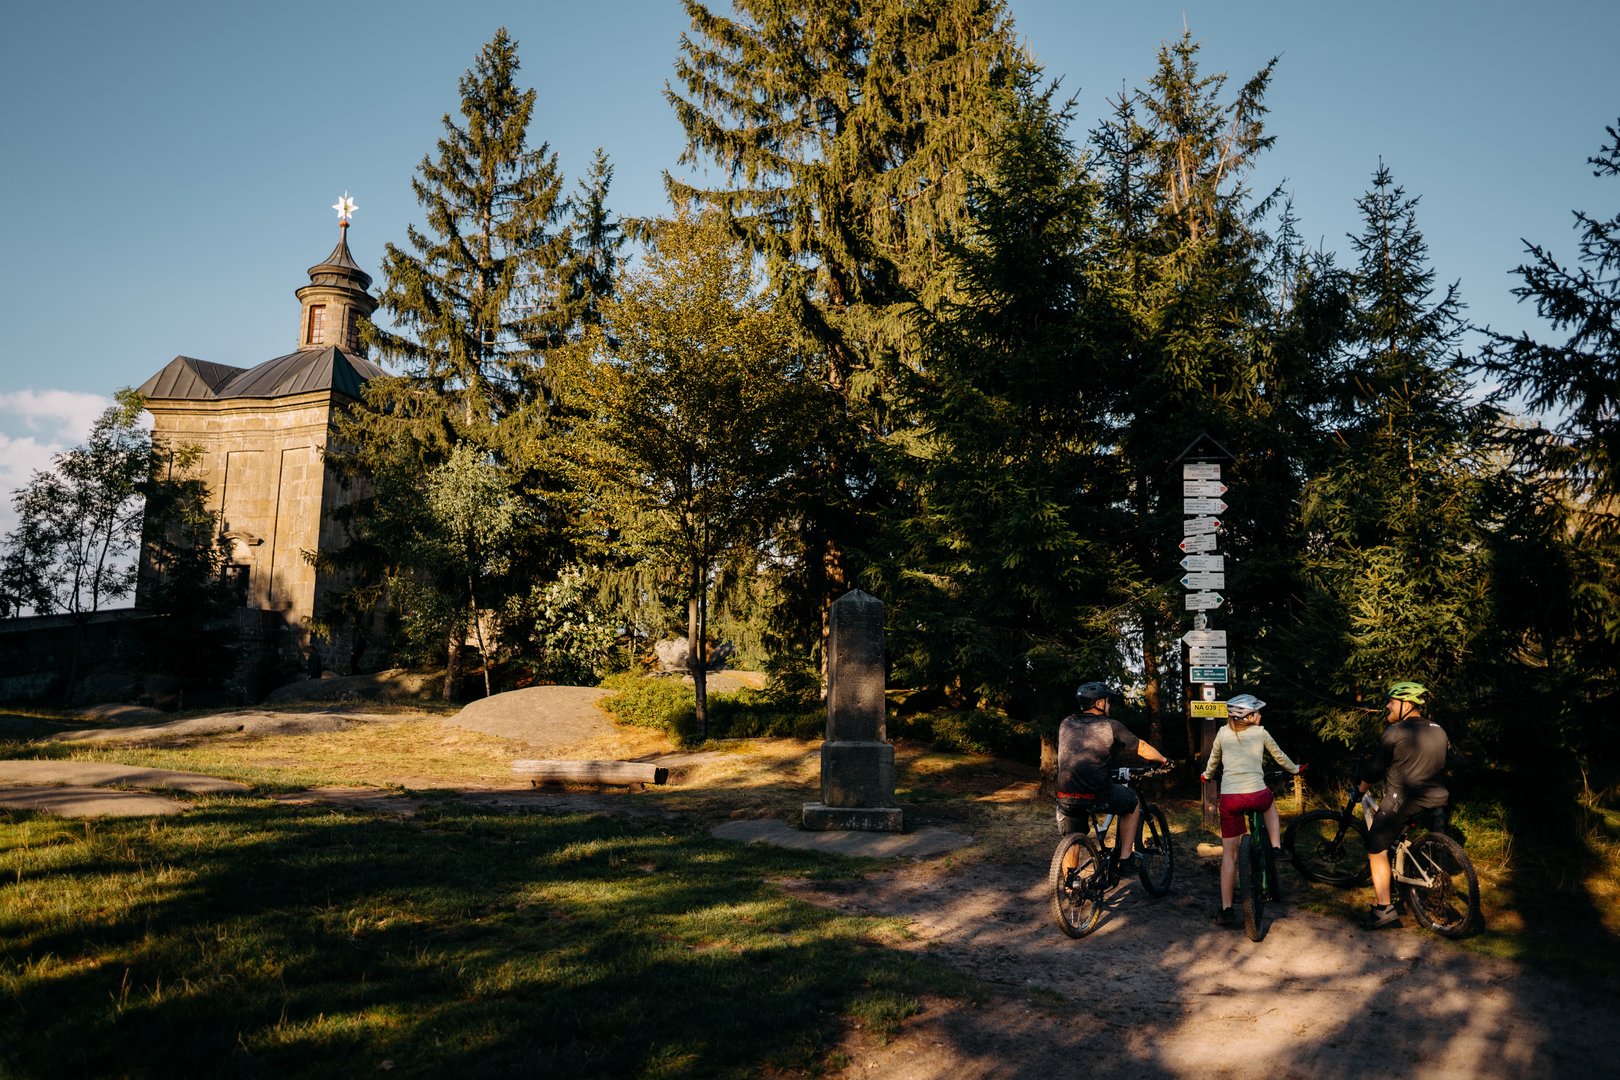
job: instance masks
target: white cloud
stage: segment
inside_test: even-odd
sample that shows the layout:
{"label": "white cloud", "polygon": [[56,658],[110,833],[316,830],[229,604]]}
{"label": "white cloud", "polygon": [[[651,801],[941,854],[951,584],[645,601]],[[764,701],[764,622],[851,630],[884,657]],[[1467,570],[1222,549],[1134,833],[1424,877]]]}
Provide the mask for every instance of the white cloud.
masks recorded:
{"label": "white cloud", "polygon": [[[95,420],[112,402],[107,396],[80,392],[50,389],[25,389],[0,392],[0,412],[7,419],[14,417],[30,432],[45,432],[52,442],[60,441],[64,446],[75,444],[87,436]],[[15,430],[16,423],[0,422],[0,428]]]}
{"label": "white cloud", "polygon": [[50,469],[54,456],[86,439],[96,418],[113,402],[103,395],[53,389],[23,389],[0,392],[0,538],[13,530],[18,522],[13,504],[13,494],[26,485],[36,471]]}
{"label": "white cloud", "polygon": [[0,432],[0,538],[12,531],[18,522],[12,499],[13,494],[27,484],[35,472],[50,468],[54,455],[65,449],[67,444],[41,442],[31,437],[12,438]]}

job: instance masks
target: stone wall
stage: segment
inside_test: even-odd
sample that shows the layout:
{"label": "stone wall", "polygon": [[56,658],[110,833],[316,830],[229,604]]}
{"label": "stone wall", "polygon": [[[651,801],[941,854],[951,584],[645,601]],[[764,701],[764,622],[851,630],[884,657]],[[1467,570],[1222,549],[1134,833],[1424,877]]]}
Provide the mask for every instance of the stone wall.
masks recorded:
{"label": "stone wall", "polygon": [[304,553],[337,546],[343,539],[331,513],[360,494],[343,488],[325,468],[323,457],[335,401],[329,390],[272,399],[166,400],[150,402],[155,438],[176,445],[191,444],[202,448],[201,474],[210,492],[210,509],[220,513],[222,531],[230,543],[230,561],[244,579],[241,586],[247,607],[278,614],[285,631],[275,650],[295,654],[308,638],[308,626],[319,590],[333,585],[322,580]]}

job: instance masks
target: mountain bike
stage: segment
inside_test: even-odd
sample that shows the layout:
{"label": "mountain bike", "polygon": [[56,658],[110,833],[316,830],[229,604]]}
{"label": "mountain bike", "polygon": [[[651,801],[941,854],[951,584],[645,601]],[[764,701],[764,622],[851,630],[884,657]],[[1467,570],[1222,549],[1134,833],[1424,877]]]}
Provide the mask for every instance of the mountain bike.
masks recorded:
{"label": "mountain bike", "polygon": [[1284,836],[1284,848],[1290,852],[1296,869],[1309,880],[1342,887],[1365,885],[1371,880],[1366,848],[1367,827],[1360,811],[1360,795],[1352,783],[1345,807],[1340,810],[1321,809],[1309,812],[1289,824]]}
{"label": "mountain bike", "polygon": [[[1477,874],[1462,846],[1444,831],[1444,813],[1444,808],[1420,813],[1406,823],[1401,836],[1390,850],[1392,883],[1400,885],[1408,909],[1420,925],[1446,938],[1456,939],[1468,936],[1482,925]],[[1412,830],[1420,825],[1429,830],[1415,836]]]}
{"label": "mountain bike", "polygon": [[[1407,822],[1398,840],[1390,849],[1392,885],[1399,885],[1406,907],[1419,924],[1442,936],[1454,939],[1468,936],[1482,924],[1477,873],[1461,845],[1445,831],[1444,809],[1421,812]],[[1352,784],[1346,806],[1341,811],[1315,810],[1290,825],[1285,841],[1301,874],[1312,880],[1343,886],[1365,884],[1371,879],[1366,850],[1368,826],[1362,811],[1362,800]],[[1420,825],[1429,830],[1416,835],[1413,830]]]}
{"label": "mountain bike", "polygon": [[[1085,814],[1081,830],[1061,836],[1052,857],[1049,873],[1053,915],[1064,933],[1074,939],[1090,934],[1099,925],[1108,893],[1120,882],[1117,828],[1113,828],[1115,843],[1109,844],[1109,833],[1115,822],[1114,814]],[[1151,896],[1160,897],[1168,893],[1174,870],[1173,848],[1165,814],[1139,792],[1139,816],[1134,847],[1138,877]],[[1120,768],[1117,781],[1130,787],[1143,778],[1169,773],[1171,764],[1149,768]]]}
{"label": "mountain bike", "polygon": [[[1245,810],[1247,831],[1239,840],[1237,855],[1237,884],[1240,890],[1245,931],[1250,940],[1259,942],[1265,935],[1264,913],[1267,902],[1281,902],[1281,884],[1274,852],[1264,820],[1265,810]],[[1281,770],[1264,774],[1268,787],[1282,777],[1291,775]]]}

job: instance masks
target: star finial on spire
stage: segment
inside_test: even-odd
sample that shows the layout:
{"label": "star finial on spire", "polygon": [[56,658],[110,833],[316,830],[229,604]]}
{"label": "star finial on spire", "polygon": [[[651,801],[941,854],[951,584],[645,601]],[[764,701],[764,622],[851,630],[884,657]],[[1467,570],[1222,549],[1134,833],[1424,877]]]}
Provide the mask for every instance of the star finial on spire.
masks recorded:
{"label": "star finial on spire", "polygon": [[343,195],[332,208],[338,212],[340,224],[346,224],[351,217],[357,206],[346,190]]}

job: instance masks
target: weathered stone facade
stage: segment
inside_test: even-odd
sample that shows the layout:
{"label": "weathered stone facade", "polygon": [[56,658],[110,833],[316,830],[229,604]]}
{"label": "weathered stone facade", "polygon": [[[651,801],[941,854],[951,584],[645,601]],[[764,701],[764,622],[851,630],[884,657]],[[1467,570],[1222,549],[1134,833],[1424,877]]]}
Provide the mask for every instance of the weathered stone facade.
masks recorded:
{"label": "weathered stone facade", "polygon": [[[229,547],[230,571],[248,608],[273,614],[282,631],[270,646],[292,656],[310,642],[309,625],[323,594],[338,584],[312,562],[310,554],[334,550],[344,539],[332,511],[364,494],[357,487],[345,488],[326,466],[324,458],[335,412],[358,399],[364,382],[384,372],[358,353],[358,322],[374,310],[377,302],[366,292],[371,280],[348,254],[345,222],[339,243],[327,259],[309,270],[310,284],[300,288],[299,351],[244,369],[179,356],[139,388],[154,421],[154,438],[173,445],[193,445],[201,450],[200,471]],[[331,663],[334,643],[314,643]]]}

